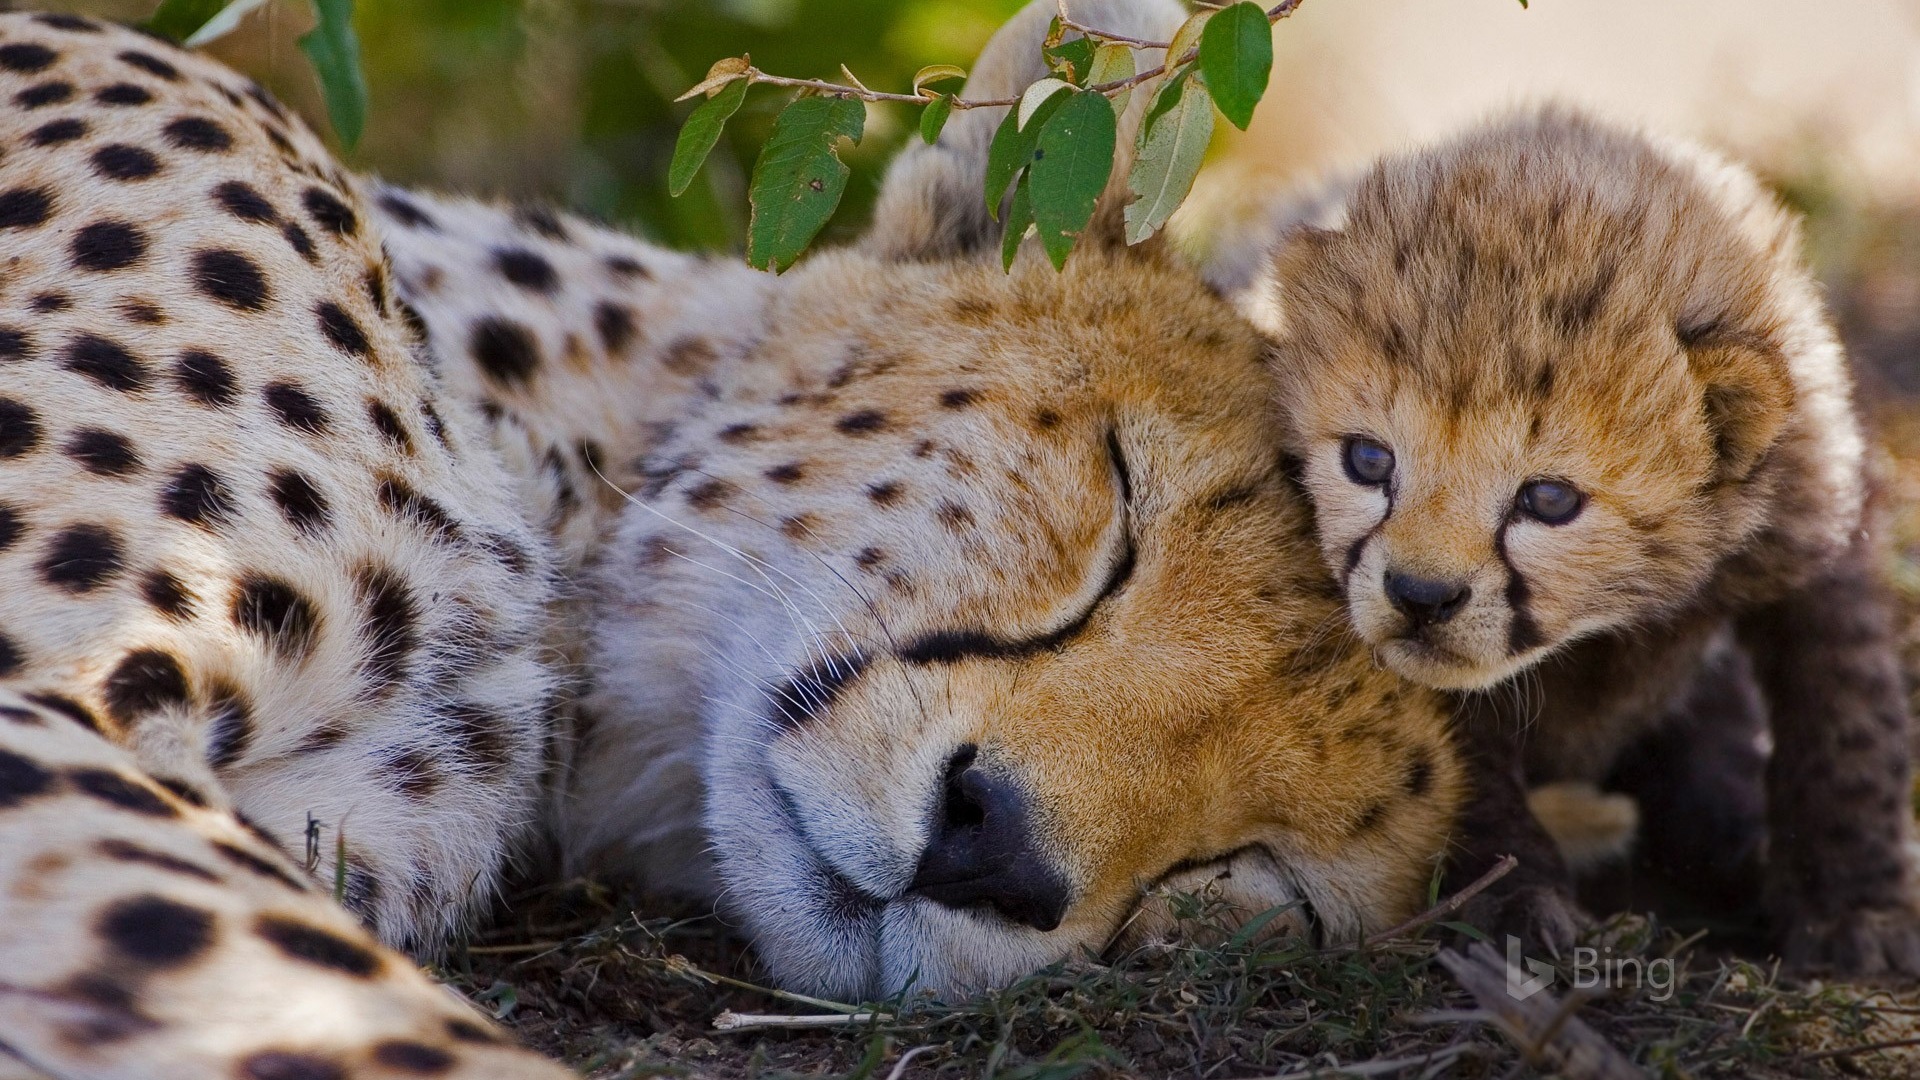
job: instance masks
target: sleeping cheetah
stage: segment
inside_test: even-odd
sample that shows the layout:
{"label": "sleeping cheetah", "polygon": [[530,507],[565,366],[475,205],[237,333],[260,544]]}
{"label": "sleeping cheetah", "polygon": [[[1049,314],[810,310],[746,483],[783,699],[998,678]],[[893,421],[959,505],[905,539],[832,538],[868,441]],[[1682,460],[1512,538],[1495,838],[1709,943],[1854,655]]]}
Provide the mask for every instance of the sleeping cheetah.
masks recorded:
{"label": "sleeping cheetah", "polygon": [[[1425,684],[1461,692],[1478,788],[1457,873],[1470,878],[1503,851],[1528,864],[1479,901],[1487,925],[1569,945],[1579,918],[1565,870],[1523,799],[1525,780],[1637,778],[1661,812],[1648,819],[1657,853],[1694,878],[1754,870],[1765,853],[1764,898],[1788,962],[1801,967],[1920,976],[1906,710],[1848,365],[1799,251],[1796,223],[1749,173],[1696,147],[1612,128],[1567,109],[1522,113],[1373,168],[1326,227],[1301,228],[1282,248],[1247,304],[1272,336],[1289,452],[1315,502],[1324,557],[1343,584],[1354,626],[1391,668]],[[1773,755],[1763,762],[1753,735],[1770,729]]]}
{"label": "sleeping cheetah", "polygon": [[[1166,922],[1152,888],[1209,885],[1248,910],[1293,905],[1275,926],[1336,940],[1383,928],[1418,903],[1463,789],[1439,697],[1381,672],[1328,628],[1341,614],[1315,563],[1304,504],[1281,482],[1257,339],[1181,264],[1091,237],[1061,276],[1030,251],[1009,278],[977,196],[994,115],[967,114],[892,172],[872,240],[779,277],[667,252],[553,213],[423,197],[344,174],[297,119],[233,72],[128,32],[70,16],[0,16],[0,568],[0,1056],[24,1076],[550,1076],[391,949],[430,953],[482,913],[515,855],[724,901],[782,984],[857,999],[921,987],[960,994]],[[1022,14],[981,59],[973,91],[1001,93],[1030,79],[1051,3]],[[1116,0],[1086,14],[1151,36],[1179,17],[1170,4]]]}

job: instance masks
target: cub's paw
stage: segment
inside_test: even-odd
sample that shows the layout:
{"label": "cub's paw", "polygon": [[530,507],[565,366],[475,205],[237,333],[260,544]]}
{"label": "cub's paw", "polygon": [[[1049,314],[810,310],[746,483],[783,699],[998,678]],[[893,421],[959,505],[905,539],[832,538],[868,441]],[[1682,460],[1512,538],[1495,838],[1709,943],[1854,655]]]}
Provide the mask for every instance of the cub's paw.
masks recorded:
{"label": "cub's paw", "polygon": [[1567,887],[1543,883],[1528,883],[1503,890],[1497,885],[1469,901],[1462,909],[1461,920],[1488,933],[1498,946],[1509,935],[1517,937],[1527,952],[1558,958],[1567,955],[1591,919],[1581,908]]}
{"label": "cub's paw", "polygon": [[1816,913],[1807,907],[1789,906],[1780,922],[1782,958],[1790,969],[1800,973],[1845,976],[1920,976],[1920,914],[1911,903],[1893,907],[1864,908],[1838,914]]}

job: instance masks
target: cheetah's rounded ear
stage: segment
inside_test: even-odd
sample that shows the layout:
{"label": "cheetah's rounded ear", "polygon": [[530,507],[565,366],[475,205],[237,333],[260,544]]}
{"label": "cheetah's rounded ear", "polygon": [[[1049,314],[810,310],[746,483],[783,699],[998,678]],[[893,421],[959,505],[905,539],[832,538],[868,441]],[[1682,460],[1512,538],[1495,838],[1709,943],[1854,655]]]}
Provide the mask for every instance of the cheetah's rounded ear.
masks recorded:
{"label": "cheetah's rounded ear", "polygon": [[[964,257],[998,251],[1003,227],[988,215],[984,199],[985,173],[990,144],[1008,109],[999,107],[956,111],[932,147],[915,140],[892,164],[881,190],[872,227],[861,248],[888,259],[921,260]],[[961,96],[974,100],[1013,97],[1048,73],[1041,51],[1051,18],[1058,12],[1057,0],[1032,0],[992,37],[975,63]],[[1077,22],[1148,40],[1167,40],[1186,15],[1176,0],[1073,0],[1071,12]],[[1151,95],[1137,91],[1120,127],[1119,152],[1105,202],[1124,195],[1134,131]],[[1148,68],[1161,62],[1157,51],[1144,51],[1135,58],[1137,64]],[[1096,226],[1108,217],[1118,221],[1118,213],[1096,217]]]}
{"label": "cheetah's rounded ear", "polygon": [[1784,354],[1761,334],[1724,329],[1717,322],[1703,327],[1682,325],[1679,333],[1692,372],[1703,385],[1703,410],[1715,443],[1718,462],[1714,478],[1716,482],[1743,482],[1753,473],[1784,430],[1794,405],[1794,390]]}

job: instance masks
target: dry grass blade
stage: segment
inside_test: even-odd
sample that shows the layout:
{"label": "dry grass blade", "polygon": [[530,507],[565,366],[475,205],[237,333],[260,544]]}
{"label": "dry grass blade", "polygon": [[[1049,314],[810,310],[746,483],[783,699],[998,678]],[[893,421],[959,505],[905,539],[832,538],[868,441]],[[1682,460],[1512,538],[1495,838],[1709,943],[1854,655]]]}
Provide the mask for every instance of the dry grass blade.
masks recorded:
{"label": "dry grass blade", "polygon": [[1514,1043],[1533,1064],[1548,1064],[1570,1080],[1640,1080],[1647,1075],[1591,1028],[1572,1015],[1578,1000],[1564,1002],[1543,988],[1521,1000],[1508,991],[1508,971],[1500,955],[1490,946],[1476,941],[1465,954],[1444,951],[1437,959],[1491,1016],[1493,1024]]}

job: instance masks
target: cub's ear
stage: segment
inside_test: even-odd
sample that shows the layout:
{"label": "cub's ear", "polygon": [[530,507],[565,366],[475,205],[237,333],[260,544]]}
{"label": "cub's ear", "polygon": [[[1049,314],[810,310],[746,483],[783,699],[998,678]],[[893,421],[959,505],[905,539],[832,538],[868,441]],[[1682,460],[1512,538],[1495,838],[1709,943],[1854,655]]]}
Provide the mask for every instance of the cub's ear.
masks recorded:
{"label": "cub's ear", "polygon": [[1703,386],[1703,412],[1716,446],[1717,464],[1714,477],[1716,482],[1741,482],[1748,478],[1783,432],[1794,405],[1794,390],[1783,353],[1770,341],[1756,333],[1724,329],[1717,323],[1691,326],[1683,323],[1678,333],[1688,357],[1689,368]]}
{"label": "cub's ear", "polygon": [[[999,107],[955,111],[936,144],[929,147],[915,138],[889,169],[878,200],[873,226],[860,247],[888,259],[923,260],[960,257],[998,249],[1002,225],[989,217],[984,200],[985,169],[993,135],[1009,110]],[[1041,51],[1051,19],[1059,10],[1057,0],[1032,0],[992,37],[975,63],[961,96],[976,99],[1011,98],[1048,73]],[[1167,40],[1186,15],[1176,0],[1070,0],[1070,13],[1077,22],[1148,40]],[[1137,92],[1120,129],[1120,150],[1108,196],[1123,188],[1134,131],[1149,94]],[[1157,50],[1138,53],[1136,63],[1144,68],[1161,63]]]}

